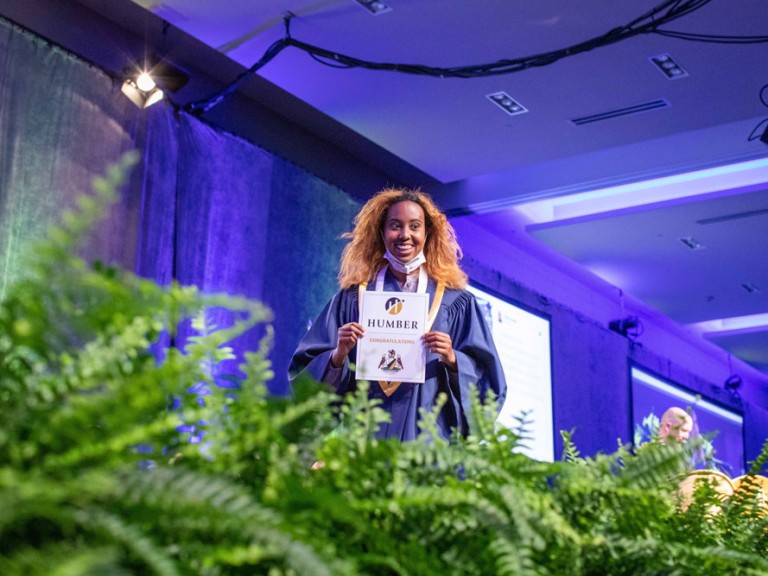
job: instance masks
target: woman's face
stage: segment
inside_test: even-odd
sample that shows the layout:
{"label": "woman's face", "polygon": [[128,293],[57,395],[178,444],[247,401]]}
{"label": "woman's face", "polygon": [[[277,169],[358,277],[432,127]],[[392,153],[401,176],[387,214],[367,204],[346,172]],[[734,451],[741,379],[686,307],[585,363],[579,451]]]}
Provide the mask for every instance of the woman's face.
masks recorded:
{"label": "woman's face", "polygon": [[424,211],[418,203],[411,201],[405,200],[397,203],[390,207],[386,216],[382,233],[385,246],[389,252],[402,262],[408,262],[414,258],[423,250],[426,238],[426,225]]}

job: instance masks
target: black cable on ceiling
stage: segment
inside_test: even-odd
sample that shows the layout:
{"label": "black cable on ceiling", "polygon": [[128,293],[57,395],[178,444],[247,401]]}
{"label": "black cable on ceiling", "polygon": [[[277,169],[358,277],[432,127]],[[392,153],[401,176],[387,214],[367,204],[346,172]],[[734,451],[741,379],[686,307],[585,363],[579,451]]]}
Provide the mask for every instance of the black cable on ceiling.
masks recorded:
{"label": "black cable on ceiling", "polygon": [[764,43],[768,41],[768,36],[741,36],[711,35],[679,32],[671,31],[657,30],[653,33],[664,36],[679,39],[700,42],[723,44],[747,44]]}
{"label": "black cable on ceiling", "polygon": [[562,49],[513,59],[504,59],[485,64],[451,67],[436,67],[414,64],[373,62],[360,59],[306,43],[292,38],[290,32],[290,22],[293,15],[289,13],[284,20],[285,36],[271,45],[259,61],[241,74],[222,91],[204,100],[186,105],[186,110],[197,115],[207,112],[233,93],[247,77],[254,73],[276,57],[285,48],[294,47],[303,51],[316,61],[327,66],[344,69],[361,68],[443,78],[477,78],[508,74],[532,68],[549,65],[561,59],[615,43],[642,34],[656,34],[679,39],[701,42],[733,44],[768,43],[768,36],[730,36],[687,33],[660,29],[660,27],[701,9],[713,0],[665,0],[626,25],[617,27],[604,34]]}

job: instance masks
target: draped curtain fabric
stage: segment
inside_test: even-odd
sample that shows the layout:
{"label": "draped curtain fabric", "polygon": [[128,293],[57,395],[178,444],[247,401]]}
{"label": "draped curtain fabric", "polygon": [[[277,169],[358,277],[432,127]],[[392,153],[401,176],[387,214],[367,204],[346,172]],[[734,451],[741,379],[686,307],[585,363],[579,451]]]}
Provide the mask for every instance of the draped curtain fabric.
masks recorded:
{"label": "draped curtain fabric", "polygon": [[[83,254],[87,259],[118,265],[166,285],[173,279],[198,286],[202,291],[230,293],[260,300],[274,309],[275,339],[272,355],[275,377],[270,388],[277,394],[288,393],[286,372],[290,356],[307,325],[335,289],[342,232],[350,228],[357,207],[344,192],[242,139],[219,131],[163,102],[144,111],[135,107],[121,94],[119,83],[101,71],[0,18],[0,300],[11,282],[23,272],[23,252],[83,193],[90,190],[92,180],[130,149],[140,149],[143,160],[125,185],[118,203],[93,234]],[[236,342],[236,351],[255,350],[261,333],[257,330]]]}
{"label": "draped curtain fabric", "polygon": [[269,221],[263,300],[274,312],[274,328],[278,340],[272,358],[276,370],[286,374],[297,339],[287,346],[280,346],[280,336],[288,334],[301,336],[338,287],[337,277],[338,265],[345,242],[340,237],[342,233],[352,229],[354,217],[361,207],[347,196],[339,194],[333,187],[279,158],[273,164],[272,187]]}
{"label": "draped curtain fabric", "polygon": [[[57,220],[63,209],[72,206],[77,195],[90,189],[92,177],[101,173],[126,151],[134,148],[136,133],[143,119],[131,109],[132,105],[119,97],[119,89],[111,79],[67,54],[15,28],[0,20],[0,277],[0,298],[4,297],[8,284],[22,270],[21,249],[29,240],[42,237],[50,223]],[[93,240],[87,250],[90,257],[127,265],[135,260],[136,236],[139,213],[139,199],[134,190],[129,190],[113,210],[104,226],[94,232]]]}
{"label": "draped curtain fabric", "polygon": [[137,144],[144,154],[140,167],[147,176],[141,178],[141,212],[135,270],[139,275],[156,280],[160,284],[167,285],[174,279],[175,269],[174,252],[176,233],[177,197],[177,171],[179,151],[175,116],[164,106],[154,106],[144,111],[146,118],[145,130],[140,134],[141,139]]}

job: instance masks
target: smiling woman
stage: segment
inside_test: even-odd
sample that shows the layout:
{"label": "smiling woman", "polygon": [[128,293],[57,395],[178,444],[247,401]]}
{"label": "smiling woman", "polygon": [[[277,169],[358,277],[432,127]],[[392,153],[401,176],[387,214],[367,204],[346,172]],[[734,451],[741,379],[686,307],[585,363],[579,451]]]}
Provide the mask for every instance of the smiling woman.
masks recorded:
{"label": "smiling woman", "polygon": [[387,258],[392,257],[401,262],[412,263],[422,255],[422,251],[426,237],[426,229],[424,221],[424,212],[417,202],[405,200],[393,205],[387,214],[383,229],[383,237],[387,253]]}
{"label": "smiling woman", "polygon": [[392,419],[379,427],[378,437],[411,440],[418,436],[421,409],[432,411],[441,393],[447,398],[437,417],[438,434],[447,439],[455,429],[464,436],[469,433],[468,407],[471,387],[476,385],[482,400],[493,395],[502,406],[506,392],[506,383],[489,327],[474,296],[466,290],[467,278],[458,263],[461,253],[453,228],[428,195],[416,190],[386,189],[371,198],[356,217],[354,230],[342,236],[351,240],[344,250],[339,276],[340,290],[325,307],[300,343],[291,363],[291,378],[306,375],[329,384],[341,395],[356,390],[358,379],[354,364],[357,359],[358,342],[366,338],[366,328],[360,322],[360,308],[365,292],[419,293],[428,295],[430,302],[427,326],[420,330],[425,368],[424,382],[382,382],[369,387],[369,395],[380,400]]}

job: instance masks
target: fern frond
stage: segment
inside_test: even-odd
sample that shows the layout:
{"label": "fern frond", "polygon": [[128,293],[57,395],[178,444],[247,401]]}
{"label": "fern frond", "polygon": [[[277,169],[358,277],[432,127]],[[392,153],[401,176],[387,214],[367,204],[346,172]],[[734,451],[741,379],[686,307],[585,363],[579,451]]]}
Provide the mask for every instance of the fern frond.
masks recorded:
{"label": "fern frond", "polygon": [[26,547],[18,549],[8,556],[0,555],[0,575],[9,576],[92,576],[109,574],[111,576],[131,576],[131,572],[121,565],[119,551],[114,547],[88,547],[82,548],[66,543],[49,545],[41,549]]}
{"label": "fern frond", "polygon": [[508,539],[502,538],[495,538],[489,547],[495,560],[495,573],[499,576],[537,576],[539,572],[530,553],[525,547],[521,547]]}
{"label": "fern frond", "polygon": [[562,457],[564,461],[571,463],[583,463],[584,461],[580,456],[580,452],[573,440],[574,429],[569,431],[561,430],[560,433],[563,440],[563,452]]}
{"label": "fern frond", "polygon": [[766,462],[768,462],[768,439],[766,439],[763,445],[759,454],[751,464],[749,469],[748,474],[753,476],[759,474],[763,472],[765,468]]}
{"label": "fern frond", "polygon": [[92,508],[77,514],[82,526],[91,531],[97,531],[131,552],[135,559],[158,576],[178,576],[180,573],[173,558],[152,541],[140,527],[132,525],[120,517],[96,508]]}
{"label": "fern frond", "polygon": [[625,453],[622,458],[623,465],[619,470],[618,478],[621,485],[626,486],[633,486],[641,489],[668,485],[671,478],[685,471],[688,460],[688,452],[682,445],[678,444],[649,443],[644,449],[638,451],[636,455],[631,457]]}
{"label": "fern frond", "polygon": [[[183,543],[178,541],[179,536],[193,540],[226,538],[232,550],[239,549],[236,555],[242,562],[249,556],[254,562],[260,549],[270,559],[279,558],[281,562],[301,574],[310,573],[330,576],[334,571],[312,548],[290,537],[282,528],[282,519],[279,514],[257,503],[251,494],[239,486],[222,478],[212,477],[182,469],[156,469],[125,476],[121,485],[126,489],[119,500],[134,506],[141,506],[152,511],[166,539],[170,539],[183,547]],[[196,517],[203,521],[194,521]]]}

